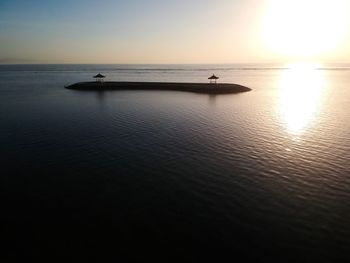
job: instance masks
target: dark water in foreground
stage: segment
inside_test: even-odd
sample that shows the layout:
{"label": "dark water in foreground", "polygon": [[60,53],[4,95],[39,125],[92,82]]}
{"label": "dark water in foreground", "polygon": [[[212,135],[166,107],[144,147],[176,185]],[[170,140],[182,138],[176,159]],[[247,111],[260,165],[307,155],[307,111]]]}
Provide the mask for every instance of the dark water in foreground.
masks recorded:
{"label": "dark water in foreground", "polygon": [[[111,257],[122,262],[136,260],[186,261],[201,262],[205,260],[220,262],[228,258],[231,262],[240,258],[257,262],[269,261],[290,262],[350,262],[350,70],[346,67],[321,68],[314,70],[301,67],[291,69],[264,67],[255,65],[187,66],[113,66],[56,65],[50,66],[0,66],[0,144],[1,170],[0,183],[1,205],[1,262],[21,262],[31,259],[43,259],[47,261],[80,262],[86,259],[102,263]],[[252,92],[235,95],[213,96],[167,91],[78,92],[64,89],[64,85],[87,79],[100,71],[113,80],[168,81],[204,81],[213,73],[222,77],[223,81],[234,82],[254,88]]]}

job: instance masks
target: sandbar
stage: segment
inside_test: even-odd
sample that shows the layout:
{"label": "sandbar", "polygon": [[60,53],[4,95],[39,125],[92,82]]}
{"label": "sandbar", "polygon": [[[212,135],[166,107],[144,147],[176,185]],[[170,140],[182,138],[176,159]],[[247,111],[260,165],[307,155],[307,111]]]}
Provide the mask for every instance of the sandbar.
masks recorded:
{"label": "sandbar", "polygon": [[82,82],[76,83],[66,87],[67,89],[80,90],[91,90],[95,91],[114,90],[160,90],[192,92],[196,93],[211,94],[229,94],[245,92],[252,91],[248,87],[236,84],[222,83],[215,84],[205,83],[186,83],[164,82],[111,82],[113,81],[103,82],[94,81],[92,82]]}

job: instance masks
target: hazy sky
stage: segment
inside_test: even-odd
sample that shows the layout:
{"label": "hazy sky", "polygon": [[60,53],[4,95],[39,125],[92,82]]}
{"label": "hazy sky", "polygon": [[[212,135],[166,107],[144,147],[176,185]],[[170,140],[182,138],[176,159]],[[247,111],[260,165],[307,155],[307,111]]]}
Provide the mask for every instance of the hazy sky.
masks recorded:
{"label": "hazy sky", "polygon": [[342,62],[350,62],[349,7],[350,0],[178,0],[103,0],[98,1],[88,0],[48,0],[44,1],[26,0],[0,0],[0,63],[230,63],[253,62],[287,62],[291,60],[310,60]]}

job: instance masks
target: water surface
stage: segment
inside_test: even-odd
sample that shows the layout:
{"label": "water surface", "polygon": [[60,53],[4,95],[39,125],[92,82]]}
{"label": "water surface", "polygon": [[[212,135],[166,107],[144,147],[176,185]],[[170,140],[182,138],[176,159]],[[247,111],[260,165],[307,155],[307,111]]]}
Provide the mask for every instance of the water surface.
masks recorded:
{"label": "water surface", "polygon": [[[94,258],[99,261],[110,256],[124,260],[150,257],[163,260],[182,259],[185,254],[192,261],[211,258],[215,260],[226,257],[252,259],[258,262],[266,260],[331,262],[349,260],[350,234],[350,140],[349,136],[350,120],[350,68],[346,65],[329,65],[315,69],[289,68],[272,65],[5,65],[0,67],[0,133],[2,172],[0,177],[2,241],[7,242],[1,257],[9,262],[30,258],[73,259]],[[169,91],[125,91],[85,92],[68,90],[63,87],[74,82],[88,80],[98,72],[108,75],[109,80],[203,82],[213,73],[221,77],[221,81],[241,84],[253,88],[251,92],[234,95],[206,95]]]}

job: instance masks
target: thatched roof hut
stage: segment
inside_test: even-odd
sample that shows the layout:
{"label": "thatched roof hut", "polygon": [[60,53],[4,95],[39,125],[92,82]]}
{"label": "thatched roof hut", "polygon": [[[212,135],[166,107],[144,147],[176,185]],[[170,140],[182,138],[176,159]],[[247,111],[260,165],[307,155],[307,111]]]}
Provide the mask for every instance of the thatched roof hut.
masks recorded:
{"label": "thatched roof hut", "polygon": [[100,73],[92,77],[96,79],[96,81],[102,82],[102,80],[107,76],[105,76]]}
{"label": "thatched roof hut", "polygon": [[220,78],[218,77],[213,74],[212,76],[208,78],[210,81],[210,83],[215,83],[216,84],[218,79]]}

